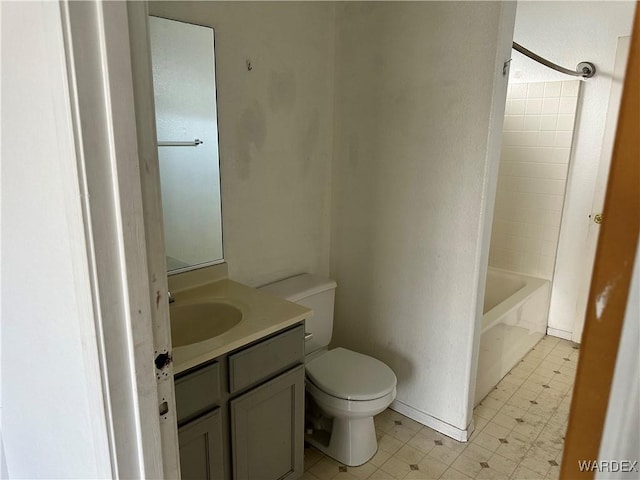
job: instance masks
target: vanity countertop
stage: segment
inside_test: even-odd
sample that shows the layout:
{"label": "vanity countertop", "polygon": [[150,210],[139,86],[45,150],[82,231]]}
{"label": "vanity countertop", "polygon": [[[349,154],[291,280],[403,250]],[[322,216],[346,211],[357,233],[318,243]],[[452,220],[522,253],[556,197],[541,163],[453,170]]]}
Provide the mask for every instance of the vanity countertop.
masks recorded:
{"label": "vanity countertop", "polygon": [[174,375],[295,324],[311,316],[313,310],[228,279],[222,279],[211,283],[175,293],[175,306],[189,303],[218,301],[235,305],[243,312],[243,319],[234,327],[220,335],[197,343],[173,348]]}

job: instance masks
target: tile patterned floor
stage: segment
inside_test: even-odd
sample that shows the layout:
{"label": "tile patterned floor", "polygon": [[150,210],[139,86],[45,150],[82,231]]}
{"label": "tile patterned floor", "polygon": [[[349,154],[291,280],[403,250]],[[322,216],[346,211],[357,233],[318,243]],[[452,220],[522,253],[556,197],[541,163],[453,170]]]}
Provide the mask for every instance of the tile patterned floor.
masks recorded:
{"label": "tile patterned floor", "polygon": [[377,454],[367,463],[359,467],[346,467],[310,447],[305,449],[305,467],[304,480],[357,479],[383,480],[404,479],[497,479],[529,480],[540,479],[558,479],[559,470],[578,355],[578,346],[570,342],[547,336],[543,338],[474,410],[475,430],[468,443],[460,443],[391,410],[387,410],[374,418],[380,447]]}

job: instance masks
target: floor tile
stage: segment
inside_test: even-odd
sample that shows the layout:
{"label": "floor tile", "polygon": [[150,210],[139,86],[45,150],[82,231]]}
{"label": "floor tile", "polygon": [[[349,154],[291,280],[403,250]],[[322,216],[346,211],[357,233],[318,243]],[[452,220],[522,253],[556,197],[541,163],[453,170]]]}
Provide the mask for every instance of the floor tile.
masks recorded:
{"label": "floor tile", "polygon": [[478,462],[485,462],[489,460],[493,456],[494,452],[478,445],[474,443],[470,443],[462,452],[462,456],[463,455],[474,460]]}
{"label": "floor tile", "polygon": [[412,430],[401,424],[399,425],[395,424],[391,429],[389,429],[387,433],[401,442],[405,443],[413,437],[416,433],[416,431]]}
{"label": "floor tile", "polygon": [[394,457],[406,462],[408,464],[416,464],[420,462],[424,458],[426,454],[423,452],[407,444],[394,454]]}
{"label": "floor tile", "polygon": [[457,451],[443,445],[438,445],[428,453],[427,456],[447,465],[451,465],[451,464],[460,453]]}
{"label": "floor tile", "polygon": [[496,453],[504,457],[512,460],[518,462],[522,460],[525,456],[530,446],[526,445],[518,444],[514,442],[510,442],[510,443],[502,445],[496,450]]}
{"label": "floor tile", "polygon": [[549,386],[555,390],[556,390],[565,394],[572,388],[573,384],[573,382],[569,383],[561,379],[553,379],[548,382]]}
{"label": "floor tile", "polygon": [[502,391],[508,394],[511,394],[515,392],[521,383],[510,379],[509,377],[505,377],[499,382],[496,389]]}
{"label": "floor tile", "polygon": [[556,414],[550,417],[549,421],[545,427],[558,429],[563,432],[563,436],[566,431],[569,417],[569,413],[562,412],[558,411]]}
{"label": "floor tile", "polygon": [[408,445],[418,450],[426,455],[427,453],[435,447],[434,439],[428,437],[424,435],[420,432],[419,432],[407,442],[407,446]]}
{"label": "floor tile", "polygon": [[533,381],[526,381],[521,385],[521,389],[528,390],[531,394],[536,395],[536,396],[544,391],[544,388],[541,383],[537,383]]}
{"label": "floor tile", "polygon": [[390,435],[386,434],[379,439],[378,444],[379,449],[387,452],[393,455],[403,446],[405,442],[403,442]]}
{"label": "floor tile", "polygon": [[334,461],[328,458],[329,457],[324,457],[318,462],[310,468],[308,471],[319,479],[322,480],[331,480],[338,472],[338,464]]}
{"label": "floor tile", "polygon": [[440,478],[442,480],[470,480],[474,477],[470,477],[461,472],[450,467],[450,468],[445,471]]}
{"label": "floor tile", "polygon": [[518,462],[515,461],[502,456],[498,454],[494,454],[488,462],[491,468],[494,469],[503,474],[510,476],[518,465]]}
{"label": "floor tile", "polygon": [[442,440],[445,436],[439,432],[436,431],[428,427],[424,426],[418,433],[425,437],[426,437],[432,440]]}
{"label": "floor tile", "polygon": [[333,478],[332,480],[360,480],[355,476],[351,473],[347,471],[339,471]]}
{"label": "floor tile", "polygon": [[469,457],[462,454],[452,463],[451,467],[458,471],[459,471],[470,477],[474,478],[482,469],[481,463],[477,460]]}
{"label": "floor tile", "polygon": [[498,438],[490,435],[483,430],[472,442],[484,448],[493,452],[501,445],[501,443]]}
{"label": "floor tile", "polygon": [[544,479],[544,475],[542,475],[534,471],[523,466],[518,466],[511,476],[512,480],[538,480]]}
{"label": "floor tile", "polygon": [[368,462],[358,467],[347,467],[347,471],[356,478],[361,480],[365,480],[369,478],[378,468],[371,463],[372,462]]}
{"label": "floor tile", "polygon": [[541,427],[541,429],[544,427],[548,420],[549,419],[529,412],[527,412],[522,418],[524,419],[525,423],[526,423],[533,426]]}
{"label": "floor tile", "polygon": [[508,480],[509,478],[508,476],[500,472],[499,472],[492,468],[484,468],[474,477],[478,480]]}
{"label": "floor tile", "polygon": [[479,433],[489,422],[489,420],[479,417],[478,416],[474,414],[474,433]]}
{"label": "floor tile", "polygon": [[550,468],[549,464],[536,457],[530,456],[526,456],[520,461],[519,465],[527,468],[535,472],[540,475],[546,475]]}
{"label": "floor tile", "polygon": [[504,405],[505,401],[499,400],[489,396],[482,400],[482,405],[495,410],[498,410]]}
{"label": "floor tile", "polygon": [[546,399],[544,398],[537,400],[535,400],[537,403],[529,408],[528,413],[542,417],[551,417],[557,411],[557,407],[554,400],[548,397]]}
{"label": "floor tile", "polygon": [[387,473],[394,479],[401,479],[405,477],[411,470],[411,469],[408,463],[399,459],[395,457],[392,457],[379,468]]}
{"label": "floor tile", "polygon": [[444,446],[459,453],[463,451],[467,445],[467,443],[465,443],[459,442],[448,437],[444,437],[442,440],[443,446]]}
{"label": "floor tile", "polygon": [[[448,465],[428,456],[418,464],[419,470],[423,474],[429,478],[438,478],[449,468]],[[408,475],[412,475],[411,473]]]}
{"label": "floor tile", "polygon": [[424,426],[420,423],[414,420],[407,417],[403,417],[402,421],[404,426],[414,432],[419,432]]}
{"label": "floor tile", "polygon": [[488,407],[481,405],[479,405],[479,406],[475,408],[474,413],[480,417],[485,419],[489,421],[498,413],[498,410],[493,408]]}
{"label": "floor tile", "polygon": [[534,424],[528,423],[526,419],[523,423],[519,423],[513,428],[511,432],[521,435],[529,439],[535,439],[542,430],[545,424]]}
{"label": "floor tile", "polygon": [[528,377],[527,381],[531,381],[535,383],[538,383],[542,385],[547,384],[553,379],[553,373],[551,368],[547,369],[543,369],[538,373],[533,373]]}
{"label": "floor tile", "polygon": [[501,402],[506,402],[512,394],[513,392],[508,393],[505,389],[496,388],[490,392],[488,396],[488,397]]}
{"label": "floor tile", "polygon": [[390,418],[381,418],[375,417],[374,419],[374,423],[376,430],[386,433],[390,430],[395,426],[394,420]]}
{"label": "floor tile", "polygon": [[559,479],[559,466],[554,466],[550,468],[545,477],[545,480],[555,480]]}
{"label": "floor tile", "polygon": [[384,471],[379,469],[370,476],[368,480],[390,480],[389,475],[388,473]]}
{"label": "floor tile", "polygon": [[305,447],[304,452],[304,464],[305,470],[307,470],[314,465],[323,458],[324,455],[315,449],[311,447]]}
{"label": "floor tile", "polygon": [[318,480],[318,477],[317,477],[309,472],[310,471],[305,471],[303,475],[299,478],[302,480]]}
{"label": "floor tile", "polygon": [[502,413],[498,413],[492,420],[492,422],[497,424],[510,430],[516,427],[518,424],[514,417]]}
{"label": "floor tile", "polygon": [[522,410],[526,411],[533,405],[530,403],[534,395],[530,395],[528,391],[523,391],[524,395],[521,396],[520,393],[513,395],[506,403],[507,405],[515,407]]}
{"label": "floor tile", "polygon": [[550,444],[540,443],[536,442],[530,449],[527,453],[527,456],[531,456],[537,458],[542,464],[547,464],[551,461],[555,461],[557,449]]}
{"label": "floor tile", "polygon": [[368,462],[379,468],[382,465],[390,458],[391,458],[391,454],[379,448],[376,454]]}

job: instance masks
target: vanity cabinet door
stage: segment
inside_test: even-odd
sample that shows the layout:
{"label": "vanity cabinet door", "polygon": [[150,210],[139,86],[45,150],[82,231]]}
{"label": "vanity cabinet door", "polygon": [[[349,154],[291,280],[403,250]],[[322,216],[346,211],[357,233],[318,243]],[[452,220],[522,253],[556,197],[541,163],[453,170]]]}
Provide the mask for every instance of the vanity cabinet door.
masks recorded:
{"label": "vanity cabinet door", "polygon": [[224,480],[223,433],[220,408],[209,413],[188,423],[178,429],[181,478],[185,480],[189,479]]}
{"label": "vanity cabinet door", "polygon": [[231,401],[231,421],[233,468],[233,475],[235,480],[258,479],[262,480],[293,479],[300,477],[303,472],[303,457],[304,443],[303,438],[304,416],[304,366],[300,365]]}

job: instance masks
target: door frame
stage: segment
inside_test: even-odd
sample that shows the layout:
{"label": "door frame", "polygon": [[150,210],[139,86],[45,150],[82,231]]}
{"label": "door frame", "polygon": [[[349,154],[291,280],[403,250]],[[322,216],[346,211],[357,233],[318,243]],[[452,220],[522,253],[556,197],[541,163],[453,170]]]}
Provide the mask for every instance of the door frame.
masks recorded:
{"label": "door frame", "polygon": [[[155,368],[154,359],[159,350],[171,351],[163,240],[160,203],[154,200],[153,160],[158,158],[149,153],[150,144],[155,150],[155,131],[138,127],[137,117],[143,86],[134,89],[133,68],[140,69],[132,57],[141,38],[146,39],[146,2],[79,2],[64,0],[59,3],[65,47],[70,109],[78,168],[91,277],[105,409],[113,475],[117,478],[179,478],[178,445],[172,367],[170,363],[161,369]],[[165,402],[169,412],[160,417],[159,406]],[[154,337],[166,340],[157,347]],[[130,40],[129,29],[137,34]]]}
{"label": "door frame", "polygon": [[[165,353],[171,354],[172,349],[168,297],[169,292],[165,248],[162,203],[160,185],[160,166],[158,158],[155,107],[148,21],[149,14],[147,1],[127,2],[128,22],[133,91],[137,137],[138,161],[140,174],[144,229],[146,233],[146,253],[151,311],[152,339],[154,347],[154,354]],[[168,363],[161,370],[155,369],[158,404],[165,404],[164,414],[158,417],[159,422],[164,478],[180,478],[179,446],[173,374],[173,363]]]}

